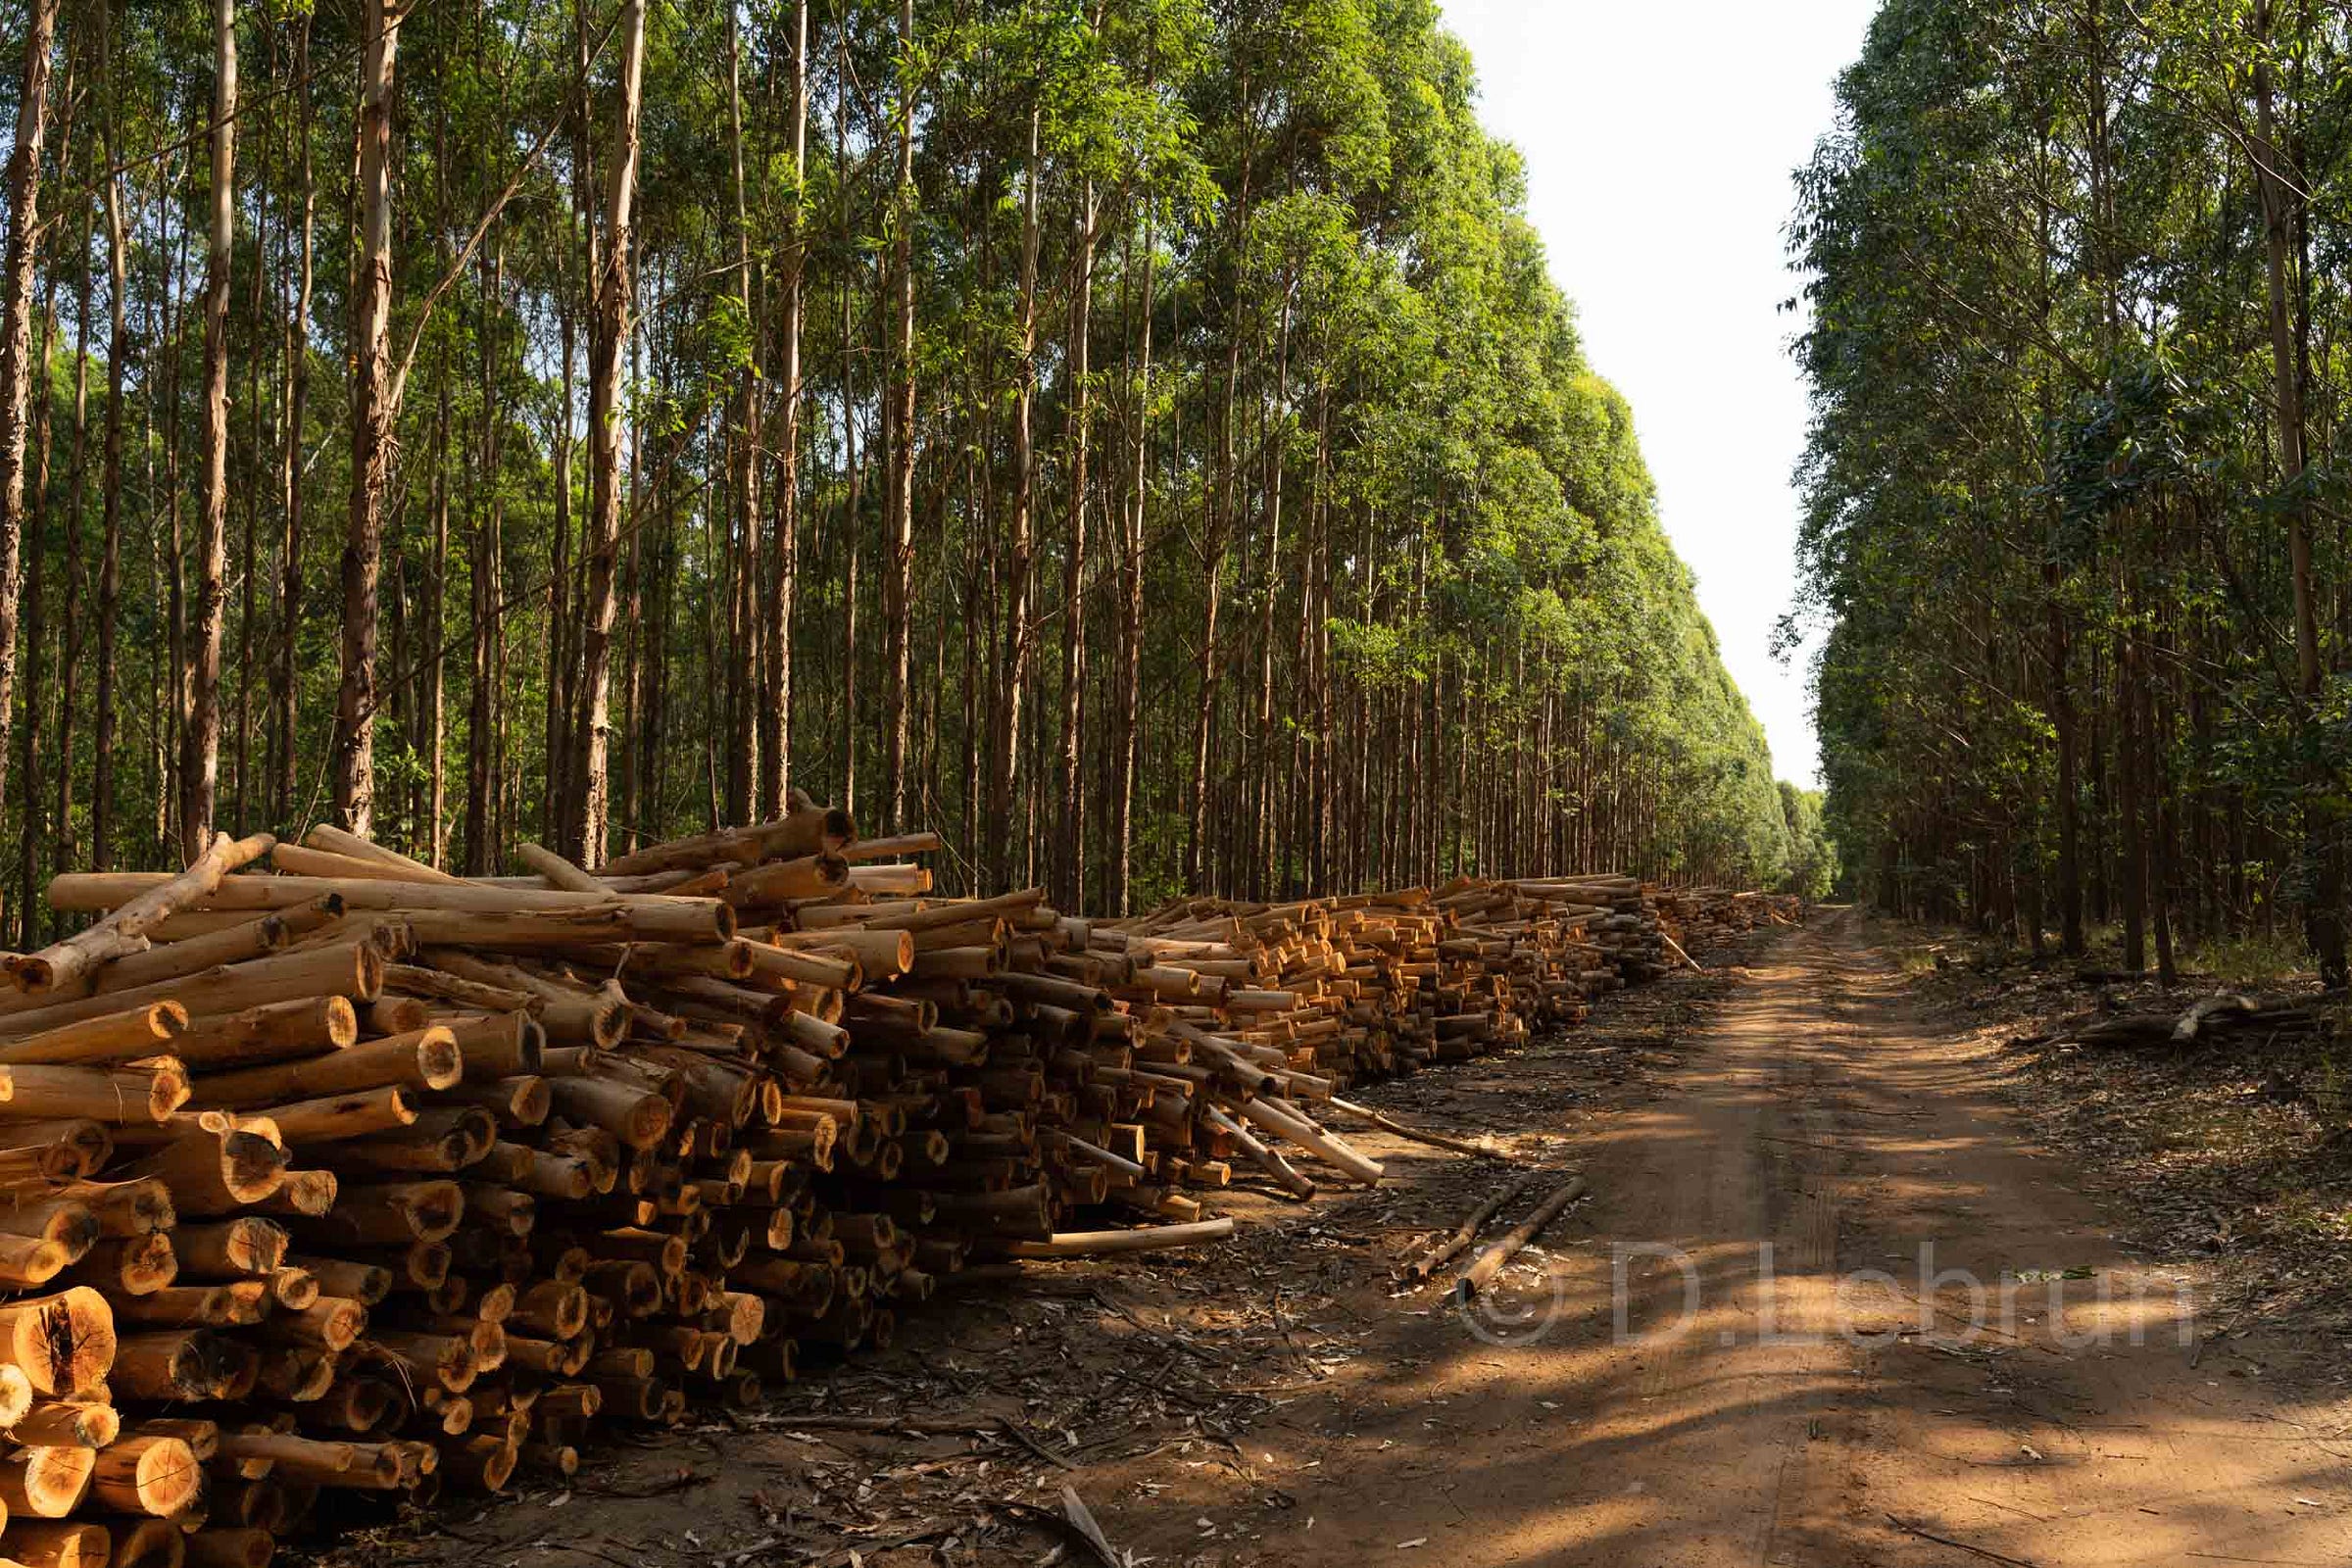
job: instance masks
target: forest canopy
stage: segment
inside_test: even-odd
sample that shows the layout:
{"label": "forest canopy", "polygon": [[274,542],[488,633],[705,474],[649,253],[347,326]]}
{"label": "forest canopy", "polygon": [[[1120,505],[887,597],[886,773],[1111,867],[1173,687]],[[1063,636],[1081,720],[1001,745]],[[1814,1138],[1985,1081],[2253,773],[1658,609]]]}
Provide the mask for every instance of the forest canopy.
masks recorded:
{"label": "forest canopy", "polygon": [[1799,177],[1791,238],[1814,317],[1799,352],[1813,394],[1798,622],[1828,630],[1815,680],[1831,826],[1865,891],[1889,907],[2007,929],[2038,947],[2049,929],[2069,954],[2112,924],[2128,968],[2175,973],[2188,945],[2292,929],[2333,985],[2346,979],[2343,916],[2352,587],[2342,449],[2352,368],[2337,351],[2350,315],[2345,266],[2352,157],[2342,12],[2293,1],[1887,0],[1838,88],[1839,120]]}
{"label": "forest canopy", "polygon": [[208,832],[336,820],[435,864],[483,873],[534,839],[591,863],[652,838],[776,813],[791,786],[854,808],[872,829],[938,828],[946,888],[1048,884],[1063,906],[1120,911],[1190,887],[1266,897],[1480,873],[1616,868],[1687,879],[1822,884],[1819,823],[1799,820],[1662,528],[1626,402],[1592,370],[1527,218],[1519,157],[1479,125],[1471,62],[1427,0],[443,0],[437,4],[27,0],[22,72],[7,81],[10,227],[0,371],[0,685],[11,936],[33,944],[54,869],[172,864]]}

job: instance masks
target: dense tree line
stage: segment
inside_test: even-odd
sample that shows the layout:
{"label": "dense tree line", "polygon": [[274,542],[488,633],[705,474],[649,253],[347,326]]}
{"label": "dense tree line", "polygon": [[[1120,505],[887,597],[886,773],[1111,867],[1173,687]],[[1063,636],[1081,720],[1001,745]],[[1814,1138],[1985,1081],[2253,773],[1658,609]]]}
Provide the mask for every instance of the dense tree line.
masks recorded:
{"label": "dense tree line", "polygon": [[45,921],[33,893],[53,867],[166,862],[206,831],[337,818],[436,862],[481,872],[532,838],[591,861],[643,838],[775,813],[788,786],[851,805],[871,827],[938,827],[951,887],[1043,880],[1072,906],[1118,910],[1186,885],[1256,893],[1581,865],[1748,880],[1784,874],[1792,847],[1765,747],[1662,533],[1625,403],[1591,370],[1523,211],[1518,160],[1478,126],[1469,60],[1424,0],[27,0],[23,71],[0,107],[14,122],[0,375],[0,749],[17,940]]}
{"label": "dense tree line", "polygon": [[1796,260],[1808,270],[1816,322],[1800,348],[1815,397],[1804,549],[1809,611],[1831,625],[1817,684],[1832,825],[1868,893],[1905,910],[1970,917],[2082,952],[2086,930],[2117,922],[2127,965],[2174,971],[2183,946],[2271,927],[2297,932],[2330,981],[2345,979],[2346,656],[2352,652],[2352,564],[2346,557],[2345,440],[2352,133],[2344,13],[2303,0],[1888,0],[1839,88],[1840,121],[1797,181]]}

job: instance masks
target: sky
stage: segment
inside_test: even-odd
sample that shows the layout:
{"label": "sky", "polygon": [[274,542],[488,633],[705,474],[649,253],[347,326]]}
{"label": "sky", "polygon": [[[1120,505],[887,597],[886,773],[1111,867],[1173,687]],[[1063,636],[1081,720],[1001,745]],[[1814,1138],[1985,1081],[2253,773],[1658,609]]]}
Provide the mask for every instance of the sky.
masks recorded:
{"label": "sky", "polygon": [[1716,627],[1726,663],[1765,726],[1779,777],[1815,784],[1819,763],[1801,653],[1786,666],[1771,655],[1772,630],[1793,597],[1792,545],[1799,512],[1790,473],[1804,444],[1805,391],[1787,345],[1804,318],[1778,309],[1801,287],[1787,268],[1783,231],[1792,202],[1789,176],[1833,120],[1832,78],[1856,56],[1877,0],[1440,0],[1447,25],[1470,47],[1479,69],[1481,120],[1525,154],[1532,219],[1545,240],[1553,277],[1575,303],[1590,363],[1628,395],[1671,540],[1697,576],[1700,604]]}

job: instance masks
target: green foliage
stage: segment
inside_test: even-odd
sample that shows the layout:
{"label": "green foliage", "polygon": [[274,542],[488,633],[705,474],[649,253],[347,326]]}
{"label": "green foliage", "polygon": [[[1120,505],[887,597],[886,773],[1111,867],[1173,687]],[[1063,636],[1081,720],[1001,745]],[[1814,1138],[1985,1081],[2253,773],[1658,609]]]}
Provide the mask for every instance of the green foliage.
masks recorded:
{"label": "green foliage", "polygon": [[[1792,624],[1828,629],[1814,681],[1828,793],[1823,815],[1861,892],[1892,906],[2030,931],[2121,920],[2129,963],[2145,951],[2269,930],[2281,904],[2341,904],[2340,811],[2352,736],[2339,720],[2345,653],[2342,445],[2352,380],[2336,348],[2352,316],[2343,264],[2352,162],[2342,27],[2305,7],[2176,3],[2053,7],[2003,0],[1887,0],[1838,89],[1839,119],[1797,176],[1790,247],[1813,316],[1796,354],[1811,383],[1814,421],[1803,466],[1802,598]],[[2291,532],[2310,526],[2320,671],[2315,694],[2298,673]],[[2290,475],[2280,375],[2300,400],[2304,470]]]}
{"label": "green foliage", "polygon": [[[1663,530],[1625,399],[1590,366],[1527,215],[1521,158],[1478,123],[1471,63],[1429,0],[918,0],[908,39],[895,0],[817,0],[796,62],[797,6],[685,0],[650,15],[623,415],[612,794],[624,839],[691,831],[758,808],[735,765],[759,732],[760,681],[790,663],[789,777],[885,826],[885,504],[899,453],[913,451],[907,817],[948,835],[943,881],[971,887],[994,842],[1090,906],[1169,896],[1192,882],[1261,893],[1585,866],[1812,888],[1835,856],[1773,780],[1770,755]],[[617,96],[608,30],[612,7],[465,0],[416,9],[401,29],[392,341],[421,343],[402,413],[384,539],[378,832],[414,854],[499,865],[514,843],[548,833],[564,779],[549,744],[579,711],[589,290]],[[248,827],[321,816],[347,497],[354,12],[242,8],[229,604],[223,814]],[[124,736],[109,853],[118,865],[165,861],[187,610],[176,595],[196,505],[204,113],[211,59],[203,8],[134,0],[117,8],[107,76],[117,159],[100,159],[89,99],[48,176],[48,409],[58,436],[37,550],[54,609],[88,615],[87,572],[60,591],[68,539],[95,548],[99,486],[67,459],[74,346],[105,324],[107,240],[80,241],[105,168],[119,162],[130,221],[120,670]],[[795,612],[782,652],[760,645],[790,483]],[[1010,820],[989,820],[982,784],[1007,704],[1019,704]],[[55,612],[19,705],[57,725]],[[899,239],[912,257],[912,361],[898,346]],[[302,427],[290,430],[294,326],[309,339]],[[313,215],[315,296],[295,320],[304,215]],[[68,11],[62,48],[97,75],[84,12]],[[795,158],[795,66],[810,86],[805,169]],[[787,382],[788,288],[799,282],[799,382]],[[899,188],[901,108],[912,125],[912,188]],[[904,371],[917,386],[910,422],[884,396]],[[289,452],[301,528],[284,561]],[[90,320],[74,320],[82,270],[98,279]],[[1026,570],[1026,622],[1011,625],[1013,572]],[[66,770],[91,773],[86,721]],[[1065,713],[1077,790],[1061,795]],[[1033,195],[1035,290],[1022,291]],[[282,681],[300,716],[277,732]]]}

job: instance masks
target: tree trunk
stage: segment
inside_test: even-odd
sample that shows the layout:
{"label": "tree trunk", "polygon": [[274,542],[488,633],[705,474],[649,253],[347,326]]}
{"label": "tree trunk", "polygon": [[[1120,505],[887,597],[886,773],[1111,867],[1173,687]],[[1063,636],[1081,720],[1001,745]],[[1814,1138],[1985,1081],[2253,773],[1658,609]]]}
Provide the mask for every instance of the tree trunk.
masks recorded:
{"label": "tree trunk", "polygon": [[[2276,388],[2275,410],[2282,479],[2291,497],[2287,514],[2299,695],[2307,709],[2316,710],[2324,696],[2324,671],[2319,644],[2309,508],[2301,493],[2305,467],[2303,372],[2296,352],[2287,279],[2292,203],[2299,203],[2301,186],[2281,166],[2269,57],[2271,0],[2257,0],[2255,19],[2258,51],[2253,79],[2257,116],[2256,170],[2265,228],[2270,337]],[[2305,784],[2304,844],[2310,891],[2304,902],[2306,935],[2325,986],[2336,990],[2352,979],[2341,899],[2341,854],[2335,843],[2337,813],[2328,803],[2337,787],[2321,766]]]}
{"label": "tree trunk", "polygon": [[[47,665],[46,540],[53,414],[49,370],[56,326],[54,269],[44,282],[32,354],[41,375],[31,419],[31,493],[24,519],[26,562],[23,595],[26,608],[24,658],[29,673],[23,700],[22,757],[23,794],[19,925],[21,945],[29,952],[41,945],[37,902],[46,804],[39,765],[48,753],[41,728],[49,695],[55,686],[54,672]],[[65,96],[72,101],[70,73]]]}
{"label": "tree trunk", "polygon": [[500,424],[496,411],[497,343],[494,328],[503,286],[502,251],[495,243],[485,255],[483,318],[481,328],[481,391],[485,415],[479,463],[485,495],[474,522],[469,621],[471,649],[467,750],[465,866],[466,875],[485,875],[496,869],[490,801],[497,777],[494,761],[499,682],[496,629],[501,611],[502,501],[498,480],[501,463]]}
{"label": "tree trunk", "polygon": [[1096,246],[1096,191],[1091,176],[1083,181],[1079,209],[1077,274],[1067,349],[1074,394],[1069,415],[1068,536],[1064,562],[1061,657],[1062,706],[1058,763],[1060,817],[1055,858],[1055,899],[1066,907],[1078,907],[1084,868],[1084,816],[1081,766],[1085,664],[1084,575],[1091,403],[1091,317]]}
{"label": "tree trunk", "polygon": [[911,239],[913,217],[913,110],[915,62],[912,0],[901,0],[899,80],[897,103],[899,152],[894,216],[896,309],[895,352],[893,358],[891,468],[888,492],[884,599],[885,638],[885,832],[899,832],[906,822],[910,660],[909,644],[913,555],[912,532],[916,396],[914,353],[914,283]]}
{"label": "tree trunk", "polygon": [[1011,811],[1032,636],[1030,595],[1035,569],[1034,509],[1036,477],[1033,420],[1037,389],[1037,277],[1040,243],[1039,208],[1042,110],[1034,105],[1030,113],[1024,180],[1019,293],[1019,339],[1012,439],[1014,467],[1009,549],[1004,570],[1004,655],[997,672],[984,821],[980,824],[984,893],[999,894],[1013,886],[1011,860],[1014,839]]}
{"label": "tree trunk", "polygon": [[[302,92],[297,133],[300,144],[301,225],[296,295],[288,325],[286,414],[283,455],[283,529],[280,547],[281,574],[275,695],[277,705],[278,746],[275,817],[290,827],[299,772],[299,633],[304,575],[302,554],[304,442],[309,385],[308,361],[315,255],[316,183],[312,151],[313,94]],[[306,12],[295,20],[294,77],[308,80],[311,18]]]}
{"label": "tree trunk", "polygon": [[57,0],[30,0],[21,87],[16,107],[15,144],[8,170],[8,233],[0,272],[0,802],[4,802],[17,659],[17,634],[25,522],[24,465],[28,393],[32,372],[30,326],[39,225],[38,199],[57,12]]}
{"label": "tree trunk", "polygon": [[211,180],[205,308],[203,506],[199,523],[198,566],[189,709],[183,731],[179,834],[182,858],[193,860],[209,845],[217,807],[221,721],[220,689],[226,574],[227,447],[227,323],[233,252],[235,118],[237,85],[234,0],[213,0],[216,74],[211,140]]}
{"label": "tree trunk", "polygon": [[766,658],[760,703],[759,818],[767,821],[781,814],[791,776],[791,708],[794,694],[792,634],[797,584],[800,490],[799,440],[803,393],[801,378],[803,298],[808,253],[804,232],[808,95],[808,2],[796,4],[793,35],[792,170],[789,270],[785,282],[780,377],[782,425],[773,543],[763,598]]}
{"label": "tree trunk", "polygon": [[72,813],[74,795],[75,728],[79,666],[82,656],[82,625],[77,604],[83,569],[83,525],[86,502],[88,346],[91,285],[90,258],[92,226],[85,202],[75,290],[75,318],[72,438],[70,448],[68,498],[63,522],[64,567],[59,584],[58,739],[56,745],[56,827],[49,858],[58,872],[75,868],[78,862]]}
{"label": "tree trunk", "polygon": [[735,542],[735,588],[731,617],[739,637],[729,664],[732,733],[729,748],[729,812],[748,820],[757,803],[755,792],[762,775],[760,706],[766,689],[761,670],[773,652],[765,646],[768,623],[760,588],[764,578],[763,519],[759,495],[760,469],[760,288],[755,279],[747,200],[740,73],[740,26],[732,4],[727,15],[729,129],[736,226],[738,302],[743,312],[748,351],[737,377],[734,493]]}
{"label": "tree trunk", "polygon": [[[840,808],[854,814],[857,808],[858,742],[859,733],[858,650],[858,591],[862,498],[857,410],[854,310],[856,263],[850,262],[841,286],[842,431],[846,479],[843,520],[844,560],[842,582],[842,662],[840,692],[843,758]],[[848,116],[851,93],[848,60],[849,23],[846,13],[836,41],[841,67],[835,114],[837,166],[847,169],[849,161]],[[840,236],[844,258],[855,258],[850,198],[846,185],[840,203]]]}
{"label": "tree trunk", "polygon": [[548,775],[544,783],[542,835],[553,844],[570,843],[568,823],[569,780],[570,682],[575,665],[569,656],[572,622],[569,610],[570,540],[572,532],[572,421],[576,336],[571,288],[562,285],[559,309],[562,369],[552,451],[555,491],[550,553],[543,744]]}
{"label": "tree trunk", "polygon": [[605,858],[609,808],[611,646],[615,609],[614,579],[619,534],[619,456],[622,352],[629,336],[631,228],[639,147],[639,127],[646,26],[646,0],[623,0],[617,114],[605,200],[603,253],[594,285],[595,319],[590,348],[591,506],[586,546],[588,580],[584,616],[581,717],[574,747],[580,760],[576,781],[576,839],[569,848],[574,861],[591,870]]}
{"label": "tree trunk", "polygon": [[1133,482],[1126,512],[1120,557],[1119,666],[1116,691],[1105,912],[1122,916],[1129,912],[1134,796],[1141,696],[1145,527],[1150,481],[1148,459],[1153,337],[1155,233],[1148,218],[1143,232],[1141,343],[1134,397]]}
{"label": "tree trunk", "polygon": [[1266,898],[1273,879],[1272,751],[1274,697],[1273,621],[1280,579],[1285,431],[1288,417],[1290,334],[1292,321],[1291,282],[1286,272],[1276,345],[1276,385],[1265,436],[1266,493],[1258,623],[1259,675],[1253,751],[1256,776],[1251,830],[1251,898]]}
{"label": "tree trunk", "polygon": [[342,826],[365,837],[371,831],[374,805],[373,727],[376,706],[377,604],[384,494],[394,454],[398,411],[389,379],[388,341],[392,293],[391,132],[400,22],[389,10],[389,0],[362,0],[362,74],[356,199],[359,233],[352,343],[352,468],[348,530],[342,562],[343,618],[333,765],[335,812]]}
{"label": "tree trunk", "polygon": [[[113,865],[117,679],[116,662],[121,581],[122,449],[122,411],[125,369],[131,351],[126,305],[128,247],[119,175],[109,172],[102,187],[109,246],[110,291],[109,385],[102,449],[102,523],[97,603],[97,662],[95,697],[91,868],[104,871]],[[111,170],[118,160],[120,102],[112,75],[112,52],[102,33],[101,54],[108,62],[104,155]],[[111,9],[101,7],[102,28]]]}

